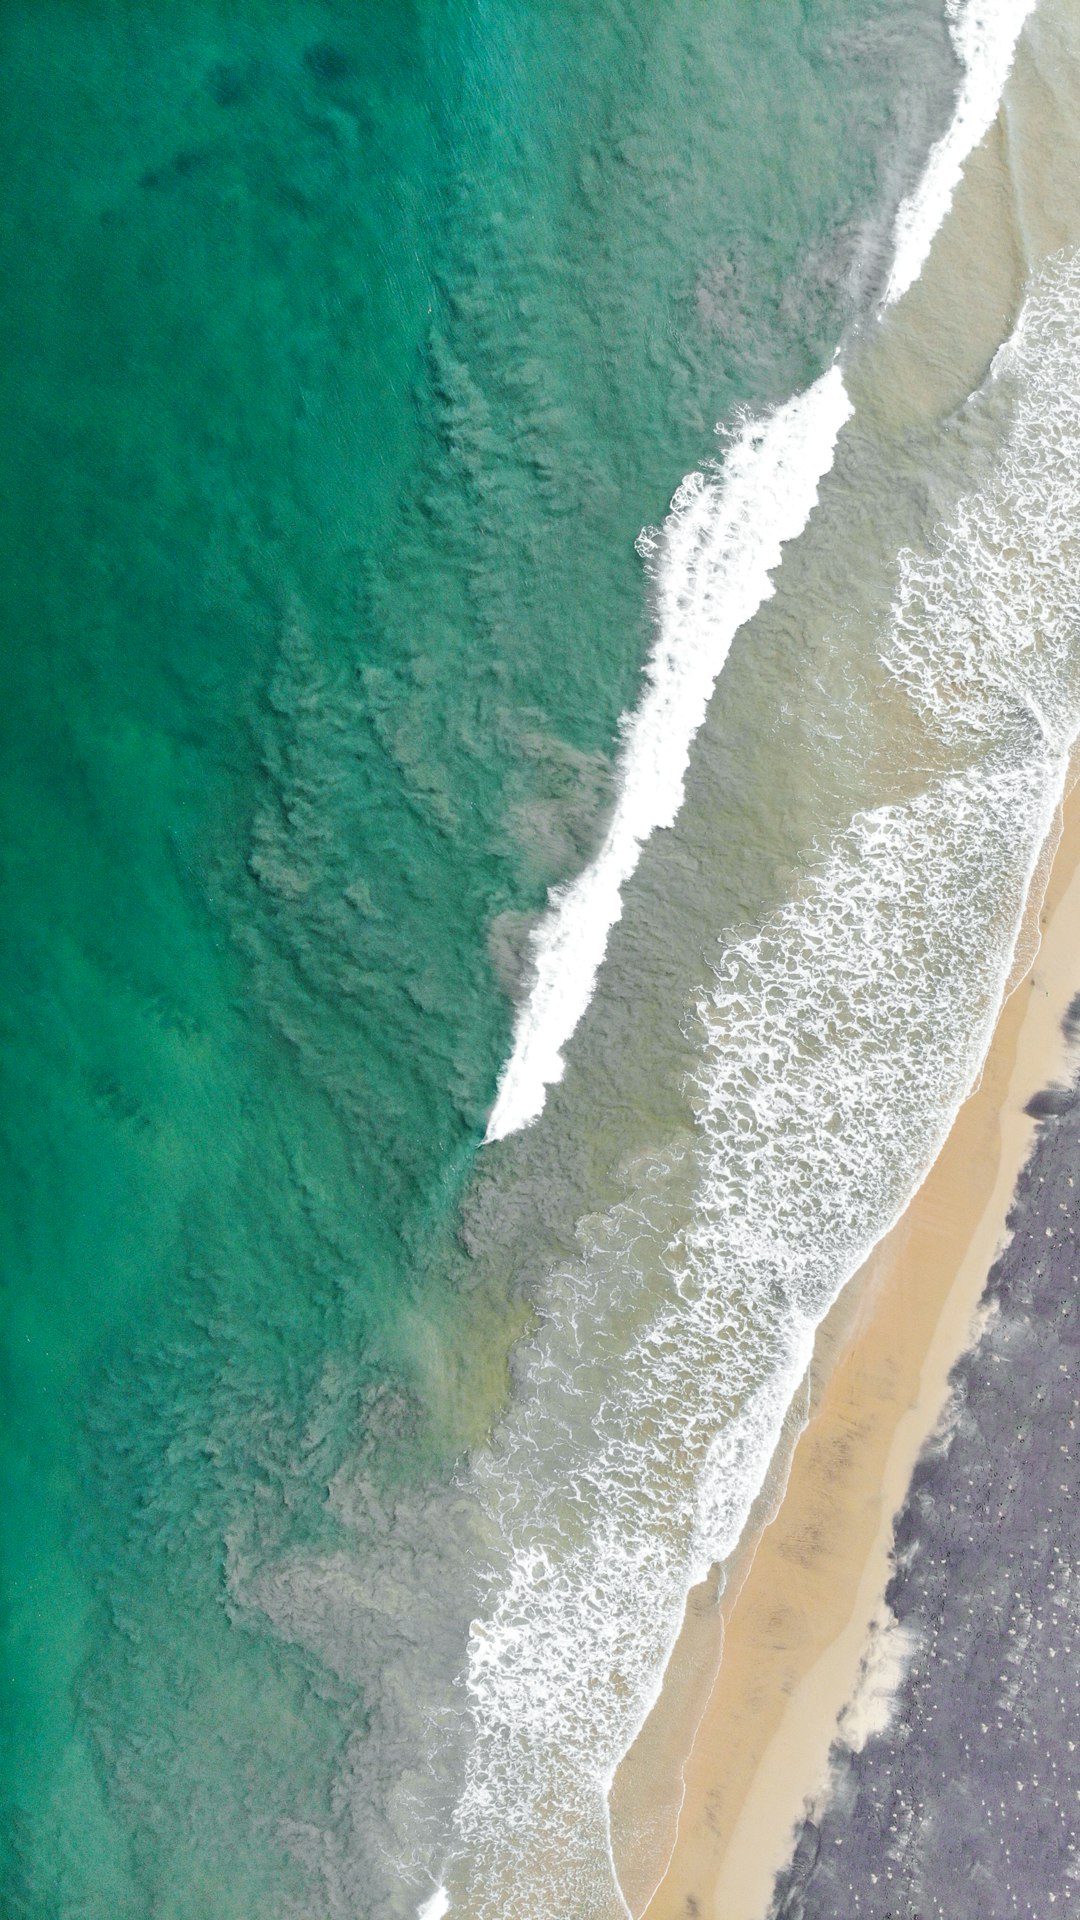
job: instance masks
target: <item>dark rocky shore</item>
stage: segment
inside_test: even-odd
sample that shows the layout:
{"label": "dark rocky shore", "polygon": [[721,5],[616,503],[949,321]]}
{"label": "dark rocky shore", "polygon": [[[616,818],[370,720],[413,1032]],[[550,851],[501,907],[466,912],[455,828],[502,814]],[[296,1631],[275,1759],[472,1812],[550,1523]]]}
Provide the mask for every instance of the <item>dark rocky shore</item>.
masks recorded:
{"label": "dark rocky shore", "polygon": [[[802,1822],[792,1860],[777,1880],[770,1920],[1047,1920],[1080,1914],[1080,1296],[1080,1087],[1047,1093],[1031,1104],[1040,1124],[1035,1150],[1019,1183],[1010,1220],[1013,1238],[988,1278],[988,1322],[975,1348],[955,1368],[953,1410],[943,1432],[924,1450],[897,1523],[889,1604],[915,1649],[888,1729],[855,1752],[836,1744],[828,1799]],[[1073,1039],[1080,1024],[1080,998],[1066,1023]]]}

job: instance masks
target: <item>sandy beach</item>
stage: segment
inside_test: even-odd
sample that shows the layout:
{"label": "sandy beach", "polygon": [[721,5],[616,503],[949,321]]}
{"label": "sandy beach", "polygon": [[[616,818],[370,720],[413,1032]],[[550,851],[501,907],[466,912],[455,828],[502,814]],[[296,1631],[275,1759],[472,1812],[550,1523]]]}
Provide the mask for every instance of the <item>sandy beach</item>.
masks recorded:
{"label": "sandy beach", "polygon": [[[624,1892],[633,1913],[654,1920],[766,1920],[777,1872],[786,1865],[804,1809],[821,1792],[838,1729],[854,1749],[879,1722],[902,1666],[903,1636],[890,1631],[885,1595],[892,1568],[893,1529],[921,1452],[947,1409],[951,1371],[976,1340],[987,1277],[1007,1237],[1010,1208],[1037,1132],[1029,1104],[1070,1072],[1063,1020],[1080,986],[1080,792],[1073,788],[1032,889],[1011,983],[982,1074],[920,1190],[820,1327],[810,1373],[792,1409],[772,1473],[729,1566],[692,1594],[660,1698],[614,1781],[611,1797],[613,1844]],[[899,395],[910,418],[944,417],[979,380],[1016,312],[1026,272],[1055,247],[1075,242],[1076,219],[1062,156],[1074,150],[1075,7],[1047,0],[1022,46],[999,120],[971,161],[924,277],[894,326],[868,342],[852,386],[860,405],[875,406],[874,394]]]}
{"label": "sandy beach", "polygon": [[[789,1863],[778,1878],[768,1920],[933,1920],[1036,1920],[1076,1911],[1080,1866],[1075,1810],[1080,1793],[1076,1732],[1080,1684],[1080,1613],[1076,1577],[1080,1347],[1077,1290],[1079,1245],[1076,1170],[1080,1158],[1080,1083],[1041,1094],[1038,1135],[1010,1208],[1008,1241],[990,1272],[978,1339],[953,1370],[947,1418],[922,1451],[894,1532],[893,1568],[886,1595],[904,1658],[890,1713],[851,1729],[845,1715],[830,1760],[827,1790],[806,1810]],[[1068,1016],[1076,1038],[1080,994]]]}
{"label": "sandy beach", "polygon": [[[880,1708],[875,1688],[888,1689],[892,1662],[881,1633],[896,1516],[920,1451],[947,1405],[950,1369],[972,1341],[989,1269],[1005,1237],[1008,1209],[1037,1130],[1027,1105],[1067,1071],[1068,1048],[1061,1024],[1080,983],[1080,794],[1073,790],[1040,915],[1039,954],[1003,1010],[980,1084],[959,1114],[944,1150],[905,1215],[847,1291],[821,1330],[810,1389],[812,1411],[791,1460],[786,1489],[774,1519],[746,1541],[718,1610],[724,1654],[682,1777],[677,1841],[660,1884],[642,1909],[654,1920],[684,1920],[695,1913],[730,1920],[762,1920],[805,1802],[821,1788],[841,1713],[846,1737],[857,1742]],[[706,1598],[697,1596],[682,1661],[707,1657]],[[662,1779],[665,1759],[657,1740],[652,1761]],[[674,1748],[674,1726],[668,1725],[668,1765]]]}

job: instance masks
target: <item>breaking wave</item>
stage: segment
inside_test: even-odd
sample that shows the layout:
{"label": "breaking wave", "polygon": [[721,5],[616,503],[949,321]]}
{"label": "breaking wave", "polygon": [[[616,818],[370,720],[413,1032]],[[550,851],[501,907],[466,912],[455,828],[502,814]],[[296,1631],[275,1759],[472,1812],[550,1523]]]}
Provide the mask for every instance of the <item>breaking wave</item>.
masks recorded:
{"label": "breaking wave", "polygon": [[646,664],[647,691],[633,715],[624,721],[618,798],[603,844],[592,863],[570,885],[551,891],[548,913],[533,939],[533,987],[517,1018],[512,1051],[499,1085],[485,1140],[494,1141],[533,1122],[543,1109],[547,1086],[563,1078],[562,1050],[590,1001],[611,928],[621,916],[621,890],[635,869],[643,843],[656,829],[672,825],[682,801],[691,744],[704,719],[710,695],[736,632],[773,592],[770,575],[780,562],[782,545],[801,531],[816,501],[819,481],[832,463],[835,441],[851,410],[840,371],[834,366],[808,390],[762,421],[747,421],[738,429],[723,463],[689,476],[676,492],[663,533],[647,528],[637,544],[655,580],[657,642]]}
{"label": "breaking wave", "polygon": [[694,1145],[661,1151],[633,1171],[623,1203],[581,1227],[581,1255],[551,1274],[509,1413],[468,1479],[495,1541],[487,1593],[471,1631],[464,1682],[471,1730],[439,1900],[471,1920],[604,1920],[627,1912],[612,1863],[607,1798],[614,1772],[654,1702],[690,1587],[733,1548],[764,1477],[821,1315],[912,1196],[979,1070],[1002,1001],[1033,877],[1057,812],[1080,712],[1080,547],[1076,473],[1080,472],[1080,264],[1062,256],[1036,282],[1011,342],[997,357],[984,401],[1011,414],[991,478],[937,531],[926,554],[904,553],[881,656],[925,743],[927,772],[921,791],[860,812],[820,856],[799,895],[723,956],[691,1013],[700,1041]]}
{"label": "breaking wave", "polygon": [[[500,1078],[484,1141],[493,1142],[531,1124],[543,1111],[547,1088],[563,1078],[563,1052],[591,999],[611,930],[622,914],[622,890],[637,866],[642,846],[655,830],[672,825],[681,804],[690,748],[736,633],[773,591],[770,576],[780,561],[782,545],[800,533],[816,502],[819,483],[832,464],[837,438],[851,410],[840,371],[835,365],[813,385],[762,421],[745,421],[734,434],[724,461],[687,477],[678,490],[663,530],[646,529],[638,542],[656,585],[656,642],[645,668],[648,690],[624,724],[616,808],[600,851],[576,880],[550,891],[547,911],[532,939],[532,986],[516,1017],[511,1051]],[[951,31],[963,72],[951,126],[933,148],[919,184],[898,210],[885,304],[898,300],[919,275],[935,233],[948,212],[964,163],[993,120],[1031,0],[950,0]]]}
{"label": "breaking wave", "polygon": [[894,236],[894,259],[885,294],[886,305],[898,301],[920,276],[935,235],[949,210],[967,158],[983,138],[993,122],[1022,28],[1036,0],[947,0],[951,34],[963,70],[955,115],[942,138],[934,146],[920,181],[898,210]]}

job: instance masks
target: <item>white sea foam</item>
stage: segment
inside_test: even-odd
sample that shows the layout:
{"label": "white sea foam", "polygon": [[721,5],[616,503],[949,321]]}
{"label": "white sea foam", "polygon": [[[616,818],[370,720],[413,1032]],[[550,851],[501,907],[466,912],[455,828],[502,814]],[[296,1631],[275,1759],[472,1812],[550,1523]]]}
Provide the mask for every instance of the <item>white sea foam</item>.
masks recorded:
{"label": "white sea foam", "polygon": [[448,1891],[441,1885],[423,1904],[418,1912],[417,1920],[444,1920],[444,1916],[449,1912],[450,1903]]}
{"label": "white sea foam", "polygon": [[963,69],[955,114],[947,130],[933,148],[920,181],[898,210],[894,236],[894,257],[885,295],[887,305],[898,300],[920,276],[935,236],[949,210],[967,158],[989,130],[996,113],[1023,26],[1036,0],[955,0],[947,0],[951,34]]}
{"label": "white sea foam", "polygon": [[691,744],[705,717],[708,700],[737,631],[773,591],[770,574],[780,562],[782,545],[801,531],[816,501],[819,482],[832,463],[835,441],[851,410],[840,371],[834,366],[808,390],[762,421],[745,421],[735,433],[723,462],[689,476],[678,489],[662,533],[649,528],[638,542],[656,581],[656,641],[645,668],[648,687],[633,715],[624,720],[616,806],[602,846],[591,864],[569,885],[551,891],[547,913],[533,941],[533,987],[517,1018],[511,1054],[500,1080],[485,1139],[496,1140],[533,1122],[543,1109],[547,1087],[563,1078],[563,1049],[589,1003],[611,928],[622,914],[622,889],[637,865],[642,845],[656,829],[672,825],[681,806]]}
{"label": "white sea foam", "polygon": [[[770,579],[785,543],[802,531],[851,408],[836,366],[809,389],[763,421],[742,424],[722,465],[686,477],[662,531],[647,529],[639,544],[653,571],[657,588],[656,643],[645,667],[648,687],[634,714],[624,721],[615,812],[599,853],[573,882],[550,891],[547,910],[532,940],[533,985],[516,1018],[511,1052],[500,1078],[484,1141],[491,1142],[531,1124],[543,1110],[547,1087],[562,1080],[564,1051],[592,996],[611,930],[622,913],[622,889],[635,870],[643,843],[658,829],[672,824],[681,805],[689,752],[736,632],[773,591]],[[937,231],[948,212],[966,160],[993,121],[1031,0],[949,0],[950,29],[963,69],[954,118],[931,152],[919,183],[898,210],[885,304],[896,302],[919,277]]]}
{"label": "white sea foam", "polygon": [[582,1911],[602,1920],[623,1910],[610,1868],[605,1792],[656,1692],[690,1585],[733,1547],[775,1447],[785,1410],[806,1365],[816,1319],[904,1203],[976,1072],[1001,996],[1030,866],[1057,799],[1053,783],[1021,770],[947,778],[913,802],[860,816],[802,898],[725,961],[721,977],[700,1004],[706,1047],[700,1087],[701,1157],[691,1225],[674,1240],[655,1235],[649,1220],[666,1212],[663,1164],[643,1174],[632,1200],[601,1224],[576,1270],[560,1274],[516,1404],[479,1481],[511,1556],[469,1646],[468,1688],[476,1728],[457,1817],[465,1912],[497,1920],[566,1920]]}
{"label": "white sea foam", "polygon": [[625,1203],[583,1227],[581,1257],[552,1274],[539,1333],[522,1361],[519,1393],[469,1484],[486,1506],[495,1540],[490,1590],[470,1637],[465,1683],[473,1727],[445,1881],[451,1907],[475,1920],[612,1920],[628,1912],[613,1871],[606,1799],[614,1771],[654,1700],[690,1584],[735,1543],[764,1475],[820,1316],[916,1187],[980,1066],[1002,999],[1030,882],[1059,802],[1070,743],[1080,721],[1080,548],[1076,474],[1080,471],[1080,266],[1062,259],[1043,276],[993,377],[1011,385],[1014,419],[992,478],[938,533],[927,556],[905,555],[884,658],[924,722],[931,753],[953,760],[916,795],[861,812],[825,853],[800,894],[725,957],[696,1008],[702,1040],[694,1154],[660,1154],[633,1174]]}

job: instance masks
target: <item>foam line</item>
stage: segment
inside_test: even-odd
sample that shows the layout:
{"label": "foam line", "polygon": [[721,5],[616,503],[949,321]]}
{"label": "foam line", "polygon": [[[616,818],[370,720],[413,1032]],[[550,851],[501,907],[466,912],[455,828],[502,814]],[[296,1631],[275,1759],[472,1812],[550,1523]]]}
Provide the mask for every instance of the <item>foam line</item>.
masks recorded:
{"label": "foam line", "polygon": [[835,365],[815,383],[764,420],[742,423],[722,464],[690,475],[676,493],[663,531],[647,530],[638,542],[656,586],[656,641],[645,667],[648,688],[633,715],[624,719],[618,797],[603,845],[591,864],[568,886],[550,891],[548,912],[533,939],[534,985],[517,1018],[511,1055],[502,1074],[485,1138],[489,1143],[532,1123],[543,1110],[547,1087],[564,1075],[563,1049],[590,1001],[611,928],[621,916],[623,887],[636,868],[643,844],[657,828],[672,826],[681,805],[691,746],[736,632],[774,592],[770,575],[780,562],[782,546],[801,532],[817,499],[819,483],[831,465],[838,433],[852,411],[840,371]]}
{"label": "foam line", "polygon": [[[676,494],[663,531],[647,530],[638,544],[657,581],[657,641],[645,669],[649,687],[633,716],[624,720],[615,814],[598,856],[573,882],[549,893],[548,909],[532,941],[533,986],[516,1019],[511,1053],[501,1075],[484,1142],[492,1142],[531,1124],[543,1111],[547,1087],[562,1080],[565,1049],[591,998],[611,929],[622,914],[622,889],[635,870],[643,844],[657,828],[672,825],[680,806],[691,745],[735,634],[774,590],[770,578],[784,543],[797,535],[809,517],[850,406],[836,365],[813,386],[767,418],[742,425],[722,466],[689,475]],[[898,211],[885,305],[898,301],[918,277],[954,196],[966,160],[993,122],[1021,31],[1035,0],[948,0],[952,37],[963,69],[954,118],[931,152],[920,182]]]}
{"label": "foam line", "polygon": [[963,70],[956,110],[947,131],[933,147],[918,185],[899,207],[894,233],[894,259],[885,295],[886,306],[900,299],[919,277],[933,241],[950,208],[966,160],[990,128],[996,114],[1021,30],[1036,0],[968,0],[968,5],[949,0],[950,30]]}
{"label": "foam line", "polygon": [[1030,891],[1059,803],[1080,715],[1080,548],[1076,506],[1080,450],[1080,253],[1048,262],[988,383],[986,404],[1009,403],[1007,428],[992,469],[918,552],[904,552],[881,656],[942,768],[916,793],[860,811],[815,862],[797,893],[742,942],[725,949],[695,1005],[701,1040],[695,1085],[696,1141],[647,1156],[628,1174],[624,1199],[589,1221],[577,1252],[546,1277],[535,1334],[520,1351],[514,1396],[487,1449],[472,1458],[465,1485],[482,1507],[492,1548],[487,1588],[471,1628],[462,1690],[471,1724],[444,1878],[452,1913],[476,1920],[625,1920],[626,1902],[612,1874],[609,1783],[656,1696],[692,1584],[738,1540],[823,1313],[924,1177],[979,1070],[1005,993]]}
{"label": "foam line", "polygon": [[423,1904],[418,1911],[417,1920],[442,1920],[449,1911],[450,1902],[448,1891],[441,1885]]}

